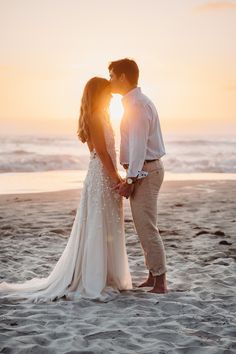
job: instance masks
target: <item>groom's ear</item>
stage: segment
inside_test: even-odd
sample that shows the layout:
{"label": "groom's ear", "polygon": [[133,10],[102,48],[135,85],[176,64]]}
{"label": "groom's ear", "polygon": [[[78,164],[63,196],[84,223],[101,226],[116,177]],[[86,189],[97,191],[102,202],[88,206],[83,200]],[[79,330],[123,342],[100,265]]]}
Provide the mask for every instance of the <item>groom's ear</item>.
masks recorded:
{"label": "groom's ear", "polygon": [[119,80],[123,82],[124,80],[125,82],[126,77],[125,73],[122,73],[119,78]]}

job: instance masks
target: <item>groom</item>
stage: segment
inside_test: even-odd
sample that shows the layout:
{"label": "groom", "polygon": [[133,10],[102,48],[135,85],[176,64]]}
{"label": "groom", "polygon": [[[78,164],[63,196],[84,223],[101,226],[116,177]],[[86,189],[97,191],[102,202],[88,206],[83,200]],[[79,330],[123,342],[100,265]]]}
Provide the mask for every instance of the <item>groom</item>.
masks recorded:
{"label": "groom", "polygon": [[124,182],[120,183],[116,188],[123,197],[130,198],[130,202],[132,214],[136,230],[144,252],[145,262],[149,272],[148,279],[139,287],[151,287],[150,292],[157,293],[167,293],[166,276],[166,263],[164,246],[157,227],[157,203],[158,193],[164,178],[164,169],[161,158],[165,153],[165,151],[158,114],[154,105],[148,97],[144,95],[138,86],[139,69],[135,61],[126,58],[124,59],[111,62],[108,68],[110,76],[111,89],[113,93],[117,93],[123,96],[122,101],[124,108],[124,114],[121,123],[121,133],[120,162],[127,171],[127,176]]}

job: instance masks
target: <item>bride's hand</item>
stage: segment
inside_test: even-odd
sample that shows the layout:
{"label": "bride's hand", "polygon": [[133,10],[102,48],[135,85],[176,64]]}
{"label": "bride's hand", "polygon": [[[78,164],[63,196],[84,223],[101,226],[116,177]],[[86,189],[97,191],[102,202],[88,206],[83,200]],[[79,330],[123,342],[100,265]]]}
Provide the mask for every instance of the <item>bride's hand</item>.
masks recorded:
{"label": "bride's hand", "polygon": [[112,190],[118,190],[121,183],[125,181],[124,180],[119,174],[116,179],[112,180],[114,181],[114,187],[112,187]]}
{"label": "bride's hand", "polygon": [[124,180],[126,179],[122,178],[118,173],[115,179],[114,178],[114,183],[119,184],[123,182],[124,182]]}

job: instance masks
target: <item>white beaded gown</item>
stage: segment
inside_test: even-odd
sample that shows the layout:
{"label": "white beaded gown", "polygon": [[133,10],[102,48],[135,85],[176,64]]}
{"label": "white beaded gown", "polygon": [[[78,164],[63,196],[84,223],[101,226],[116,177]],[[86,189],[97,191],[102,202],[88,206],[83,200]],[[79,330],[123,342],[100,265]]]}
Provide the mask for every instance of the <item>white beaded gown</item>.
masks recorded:
{"label": "white beaded gown", "polygon": [[[48,277],[31,279],[21,283],[13,283],[1,282],[0,287],[0,298],[6,298],[21,299],[27,302],[44,302],[51,301],[64,296],[68,299],[73,300],[83,298],[96,299],[102,301],[108,301],[116,297],[120,290],[127,290],[132,289],[132,285],[125,243],[122,198],[112,188],[113,184],[111,179],[107,174],[101,161],[94,150],[90,155],[90,163],[83,187],[80,200],[70,235],[65,249]],[[107,150],[116,166],[116,158],[114,136],[110,121],[104,120],[104,133]]]}

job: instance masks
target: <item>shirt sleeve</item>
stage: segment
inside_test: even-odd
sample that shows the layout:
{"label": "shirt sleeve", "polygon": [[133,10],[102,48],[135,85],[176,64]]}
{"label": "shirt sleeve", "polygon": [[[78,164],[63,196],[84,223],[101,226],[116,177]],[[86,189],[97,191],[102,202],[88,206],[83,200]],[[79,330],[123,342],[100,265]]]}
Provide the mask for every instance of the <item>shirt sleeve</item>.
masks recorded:
{"label": "shirt sleeve", "polygon": [[141,173],[142,169],[146,156],[147,143],[149,134],[150,124],[150,114],[145,106],[141,104],[135,104],[133,108],[132,113],[129,120],[129,167],[127,173],[127,177],[137,177]]}

